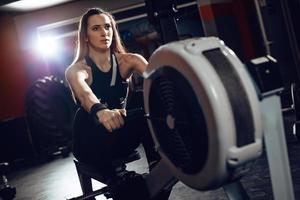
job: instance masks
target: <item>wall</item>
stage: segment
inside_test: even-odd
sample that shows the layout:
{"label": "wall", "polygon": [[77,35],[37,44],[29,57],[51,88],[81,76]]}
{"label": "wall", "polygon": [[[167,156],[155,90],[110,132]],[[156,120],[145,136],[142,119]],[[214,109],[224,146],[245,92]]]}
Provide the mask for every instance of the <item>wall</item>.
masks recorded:
{"label": "wall", "polygon": [[24,98],[28,83],[27,75],[27,71],[25,67],[23,55],[19,47],[19,42],[17,38],[16,30],[14,24],[13,18],[9,16],[0,16],[0,27],[6,27],[0,29],[0,91],[1,95],[0,100],[0,120],[13,117],[21,116],[24,111]]}

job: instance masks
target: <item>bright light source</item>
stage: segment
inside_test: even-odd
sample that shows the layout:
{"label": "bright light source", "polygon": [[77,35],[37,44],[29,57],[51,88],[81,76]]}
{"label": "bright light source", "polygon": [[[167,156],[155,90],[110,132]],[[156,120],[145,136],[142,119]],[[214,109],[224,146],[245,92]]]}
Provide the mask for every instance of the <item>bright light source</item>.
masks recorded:
{"label": "bright light source", "polygon": [[47,7],[56,5],[70,1],[72,0],[21,0],[2,6],[5,8],[7,8],[13,10],[23,11],[27,11],[44,8]]}
{"label": "bright light source", "polygon": [[36,49],[38,53],[40,53],[47,57],[51,56],[51,57],[55,55],[57,53],[58,49],[57,39],[56,41],[55,38],[51,37],[45,37],[43,38],[39,38],[39,42]]}

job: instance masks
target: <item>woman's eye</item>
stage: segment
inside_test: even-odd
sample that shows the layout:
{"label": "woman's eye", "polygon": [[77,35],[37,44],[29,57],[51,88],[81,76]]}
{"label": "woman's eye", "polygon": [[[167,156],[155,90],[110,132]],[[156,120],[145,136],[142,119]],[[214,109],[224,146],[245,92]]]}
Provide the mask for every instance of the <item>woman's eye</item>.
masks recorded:
{"label": "woman's eye", "polygon": [[93,31],[97,31],[98,29],[98,27],[93,27],[92,29]]}
{"label": "woman's eye", "polygon": [[108,29],[112,26],[110,24],[106,24],[105,27],[105,29]]}

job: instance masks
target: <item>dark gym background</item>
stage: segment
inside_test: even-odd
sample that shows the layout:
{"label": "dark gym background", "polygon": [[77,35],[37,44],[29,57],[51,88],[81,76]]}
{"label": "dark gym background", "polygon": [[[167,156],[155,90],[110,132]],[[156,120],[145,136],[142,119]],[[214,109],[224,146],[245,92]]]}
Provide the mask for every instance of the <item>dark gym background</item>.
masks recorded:
{"label": "dark gym background", "polygon": [[[64,0],[59,3],[36,8],[27,8],[23,5],[19,8],[8,8],[11,3],[23,2],[12,0],[1,0],[0,5],[0,139],[0,162],[9,162],[11,171],[6,171],[10,185],[16,187],[17,192],[16,199],[62,199],[80,195],[80,189],[70,150],[72,117],[76,108],[72,101],[64,76],[64,71],[71,62],[74,54],[75,42],[79,16],[89,7],[101,7],[114,13],[122,39],[129,51],[139,53],[149,58],[152,52],[163,43],[160,38],[160,34],[147,18],[145,5],[143,0],[127,0],[123,1],[113,0]],[[299,47],[300,43],[300,31],[298,25],[300,4],[300,0],[260,0],[259,3],[269,43],[270,54],[277,59],[284,87],[285,88],[281,95],[284,120],[296,199],[300,199],[300,145],[297,139],[300,135],[297,131],[297,122],[300,116],[299,101],[300,59]],[[254,0],[232,0],[231,4],[214,4],[211,8],[212,16],[208,13],[200,16],[198,7],[197,1],[185,0],[177,0],[178,8],[176,19],[180,39],[205,36],[219,36],[238,55],[243,62],[266,54],[265,44],[260,32],[260,26],[255,8]],[[266,158],[263,154],[242,182],[251,199],[272,199],[272,191]],[[227,199],[222,189],[206,192],[198,192],[178,183],[172,192],[170,199],[178,200],[183,199]],[[58,46],[52,55],[46,52],[51,49],[48,42],[38,49],[39,42],[44,41],[50,37],[55,39],[49,42]],[[129,165],[134,169],[142,171],[146,169],[145,160],[141,160]],[[214,17],[218,33],[204,28],[206,23]],[[142,89],[141,78],[135,75],[135,83],[136,89]],[[293,124],[296,128],[293,133]]]}

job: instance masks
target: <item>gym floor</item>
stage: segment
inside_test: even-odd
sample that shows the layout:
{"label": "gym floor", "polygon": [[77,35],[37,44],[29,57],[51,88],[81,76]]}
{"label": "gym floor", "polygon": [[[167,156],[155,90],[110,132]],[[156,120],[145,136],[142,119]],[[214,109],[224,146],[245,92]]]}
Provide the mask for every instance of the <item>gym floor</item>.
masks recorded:
{"label": "gym floor", "polygon": [[[81,195],[81,191],[75,167],[73,163],[73,157],[71,154],[69,157],[65,158],[58,157],[49,162],[42,164],[24,168],[24,167],[12,172],[8,175],[9,184],[16,187],[17,191],[16,200],[61,200],[74,197]],[[269,170],[265,151],[263,154],[255,163],[248,174],[241,179],[243,185],[251,199],[260,200],[269,200],[273,199]],[[300,143],[296,141],[292,134],[292,123],[294,119],[291,114],[284,116],[285,128],[289,154],[292,176],[296,199],[300,199]],[[187,199],[192,200],[222,200],[227,198],[222,188],[213,191],[201,192],[191,189],[179,182],[174,186],[169,200],[183,200]],[[147,168],[143,150],[144,149],[138,148],[143,158],[127,165],[130,170],[135,170],[138,172],[147,172]],[[103,186],[104,185],[94,180],[93,185],[95,189]],[[102,195],[96,198],[99,199],[105,199]]]}

